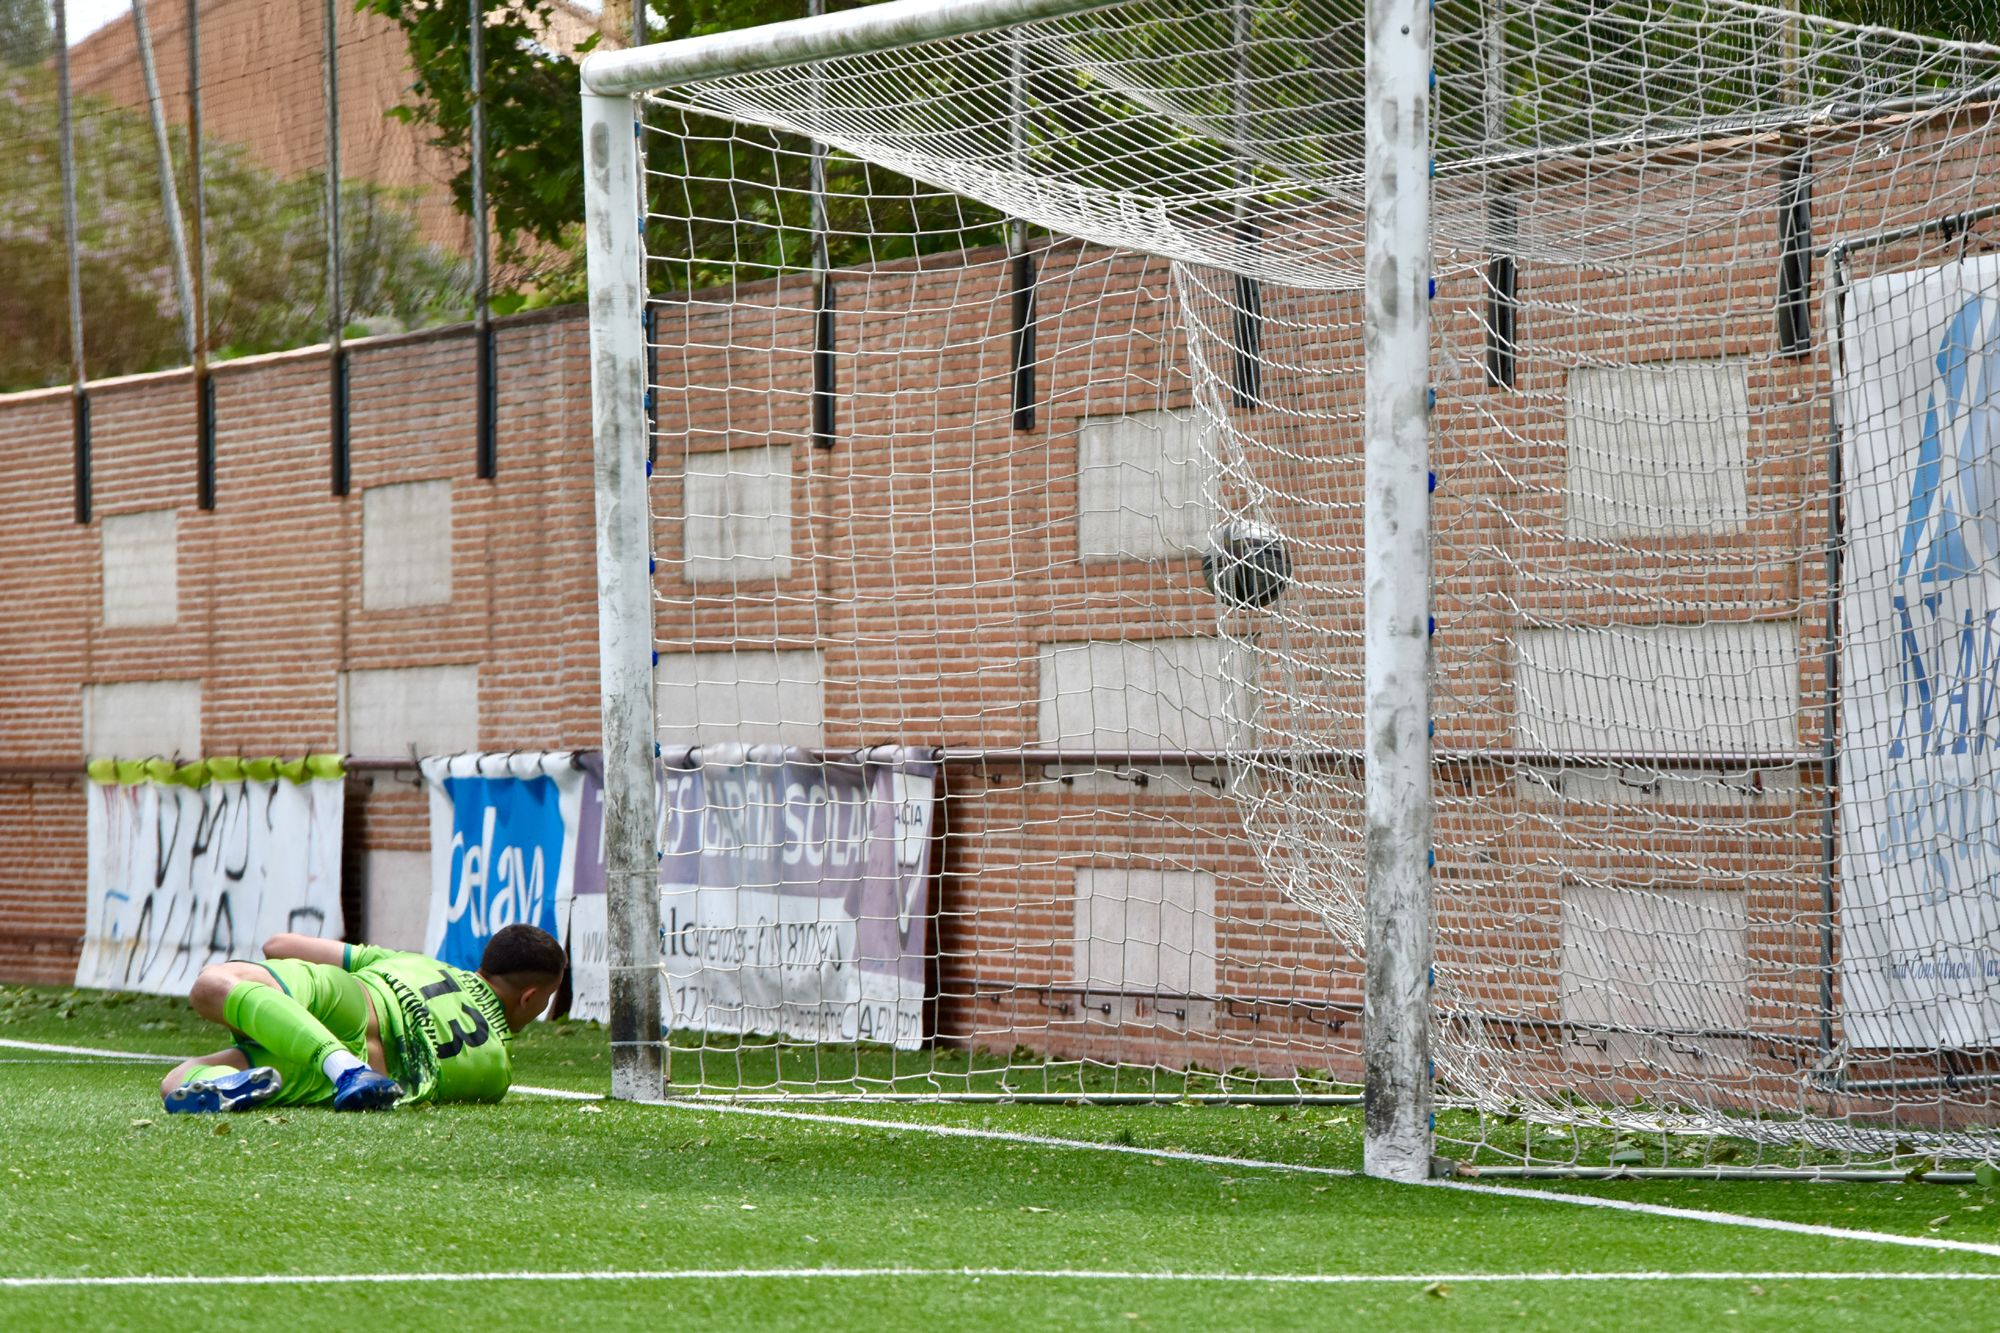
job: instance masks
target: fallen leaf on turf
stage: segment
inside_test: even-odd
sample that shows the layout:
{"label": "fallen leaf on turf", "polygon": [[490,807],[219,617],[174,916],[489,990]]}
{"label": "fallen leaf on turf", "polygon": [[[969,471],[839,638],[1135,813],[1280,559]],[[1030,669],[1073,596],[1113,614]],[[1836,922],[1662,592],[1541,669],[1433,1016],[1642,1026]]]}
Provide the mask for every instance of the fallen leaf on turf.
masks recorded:
{"label": "fallen leaf on turf", "polygon": [[146,1118],[136,1118],[130,1122],[133,1127],[144,1127],[153,1125],[155,1123],[152,1119]]}
{"label": "fallen leaf on turf", "polygon": [[1939,1228],[1951,1221],[1951,1215],[1944,1215],[1931,1219],[1926,1225],[1933,1229]]}
{"label": "fallen leaf on turf", "polygon": [[226,1122],[221,1122],[214,1125],[213,1134],[217,1136],[226,1136],[232,1132],[231,1126]]}
{"label": "fallen leaf on turf", "polygon": [[757,1207],[755,1204],[749,1203],[745,1203],[740,1206],[742,1211],[755,1211]]}
{"label": "fallen leaf on turf", "polygon": [[1750,1284],[1747,1289],[1748,1293],[1755,1296],[1761,1296],[1765,1294],[1765,1290],[1761,1285],[1755,1284]]}
{"label": "fallen leaf on turf", "polygon": [[1051,1208],[1029,1205],[1024,1205],[1020,1207],[1019,1211],[1038,1214],[1053,1212]]}
{"label": "fallen leaf on turf", "polygon": [[577,1109],[579,1113],[590,1114],[602,1114],[602,1108],[593,1104],[585,1103],[579,1105]]}
{"label": "fallen leaf on turf", "polygon": [[1425,1285],[1422,1289],[1423,1294],[1438,1299],[1448,1298],[1450,1291],[1449,1285],[1441,1282],[1432,1282]]}

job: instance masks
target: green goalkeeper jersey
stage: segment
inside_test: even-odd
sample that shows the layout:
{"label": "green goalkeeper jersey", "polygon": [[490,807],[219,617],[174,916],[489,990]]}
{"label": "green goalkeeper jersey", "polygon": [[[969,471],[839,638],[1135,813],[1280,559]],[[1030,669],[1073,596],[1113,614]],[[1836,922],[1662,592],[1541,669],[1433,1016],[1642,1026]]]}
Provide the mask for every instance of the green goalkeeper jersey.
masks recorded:
{"label": "green goalkeeper jersey", "polygon": [[511,1082],[511,1032],[500,1000],[482,977],[425,956],[377,947],[347,945],[343,965],[369,993],[378,1021],[389,1074],[400,1082],[410,1100],[493,1102],[502,1099]]}

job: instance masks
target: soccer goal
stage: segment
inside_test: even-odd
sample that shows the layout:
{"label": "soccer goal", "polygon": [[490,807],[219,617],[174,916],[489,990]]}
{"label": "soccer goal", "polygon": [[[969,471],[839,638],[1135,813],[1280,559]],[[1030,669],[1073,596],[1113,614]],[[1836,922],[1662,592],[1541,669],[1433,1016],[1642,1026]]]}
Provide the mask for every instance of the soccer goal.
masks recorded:
{"label": "soccer goal", "polygon": [[1741,4],[1538,0],[900,0],[588,59],[584,71],[615,1072],[620,1096],[1353,1100],[1366,1086],[1369,1170],[1409,1179],[1448,1157],[1486,1170],[1848,1170],[1994,1158],[2000,1137],[2000,253],[1993,161],[2000,52]]}

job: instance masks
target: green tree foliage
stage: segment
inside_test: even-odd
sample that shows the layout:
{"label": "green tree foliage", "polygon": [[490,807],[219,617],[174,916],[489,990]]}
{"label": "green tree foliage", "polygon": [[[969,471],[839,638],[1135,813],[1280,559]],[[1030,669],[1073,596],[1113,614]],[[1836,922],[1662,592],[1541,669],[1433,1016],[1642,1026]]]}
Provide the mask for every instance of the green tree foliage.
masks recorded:
{"label": "green tree foliage", "polygon": [[[88,97],[75,103],[79,241],[87,367],[93,378],[185,364],[149,126],[142,115]],[[203,169],[209,216],[207,293],[212,345],[224,356],[312,344],[325,334],[323,176],[308,174],[288,181],[249,161],[241,149],[211,142],[204,149]],[[54,77],[44,66],[0,71],[0,392],[69,380],[66,273]],[[343,185],[343,265],[350,317],[367,327],[406,328],[463,316],[462,262],[422,242],[404,196],[368,183]],[[173,145],[185,195],[185,142],[177,136]]]}
{"label": "green tree foliage", "polygon": [[0,67],[18,67],[38,64],[51,54],[53,33],[51,15],[47,0],[0,0]]}
{"label": "green tree foliage", "polygon": [[[542,42],[553,0],[485,0],[483,94],[486,125],[486,186],[492,223],[502,242],[502,258],[519,262],[536,246],[562,247],[582,217],[581,123],[575,62]],[[411,101],[391,111],[396,118],[428,128],[433,142],[462,164],[450,184],[460,212],[470,213],[471,80],[469,63],[471,7],[467,0],[356,0],[356,8],[386,16],[403,28],[415,77]]]}
{"label": "green tree foliage", "polygon": [[[583,289],[581,115],[576,57],[551,50],[542,39],[556,0],[486,0],[484,89],[489,207],[504,270],[496,282],[533,284],[538,302],[580,298]],[[681,173],[697,183],[691,191],[655,191],[654,209],[682,222],[653,241],[659,258],[685,260],[678,281],[698,286],[738,276],[737,262],[763,268],[795,268],[808,262],[810,232],[804,140],[696,118],[678,145],[648,140],[656,171]],[[836,265],[902,257],[923,246],[952,248],[998,240],[998,213],[963,209],[956,199],[913,189],[907,180],[836,156],[829,164],[831,258]],[[468,0],[356,0],[359,6],[391,18],[403,28],[415,77],[411,100],[393,114],[429,128],[433,142],[464,164],[470,161],[471,119]],[[689,0],[651,9],[650,37],[660,42],[800,17],[806,0]],[[451,186],[461,211],[470,212],[470,165],[456,174]]]}

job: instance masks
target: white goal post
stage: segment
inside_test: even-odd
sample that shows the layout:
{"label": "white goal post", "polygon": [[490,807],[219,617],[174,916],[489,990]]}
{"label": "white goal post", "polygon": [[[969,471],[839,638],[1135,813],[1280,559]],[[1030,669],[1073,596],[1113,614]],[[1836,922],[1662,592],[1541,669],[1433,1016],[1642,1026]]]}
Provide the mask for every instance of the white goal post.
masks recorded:
{"label": "white goal post", "polygon": [[1985,818],[2000,801],[2000,495],[2000,305],[1995,148],[2000,52],[1726,0],[898,0],[590,58],[582,66],[615,1095],[1363,1102],[1369,1173],[1411,1181],[1464,1162],[1486,1172],[1902,1169],[1912,1158],[1992,1159],[2000,1126],[2000,867]]}
{"label": "white goal post", "polygon": [[[1399,1179],[1423,1179],[1431,1173],[1429,1021],[1430,782],[1428,613],[1429,106],[1430,0],[1372,0],[1368,8],[1367,268],[1391,278],[1373,289],[1367,308],[1368,666],[1367,699],[1368,977],[1365,1018],[1369,1172]],[[594,418],[598,447],[599,561],[606,767],[607,841],[614,968],[614,1086],[617,1096],[641,1096],[659,1077],[657,1048],[634,1037],[659,1022],[650,961],[634,964],[660,929],[652,844],[637,835],[651,824],[655,738],[650,705],[653,695],[651,584],[641,565],[653,541],[644,494],[644,299],[634,93],[866,53],[1101,8],[1101,0],[891,0],[879,5],[690,41],[593,56],[584,67]]]}

